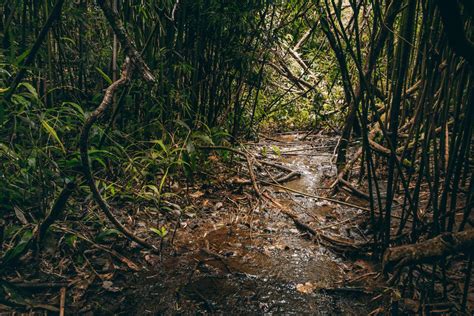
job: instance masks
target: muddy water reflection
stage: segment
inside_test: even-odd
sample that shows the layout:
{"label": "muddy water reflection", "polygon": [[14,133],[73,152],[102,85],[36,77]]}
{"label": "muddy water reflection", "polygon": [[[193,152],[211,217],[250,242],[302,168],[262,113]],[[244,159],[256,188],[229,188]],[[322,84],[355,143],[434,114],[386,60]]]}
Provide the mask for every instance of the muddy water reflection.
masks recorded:
{"label": "muddy water reflection", "polygon": [[[194,228],[187,228],[179,232],[175,244],[180,251],[175,257],[165,257],[161,263],[157,261],[155,271],[137,277],[138,286],[129,293],[138,302],[134,308],[133,313],[224,313],[239,314],[249,314],[272,313],[332,315],[336,314],[353,315],[363,315],[368,313],[365,301],[367,297],[344,294],[328,295],[318,289],[339,287],[349,267],[339,258],[297,229],[291,221],[271,208],[250,208],[237,214],[225,214],[230,211],[225,208]],[[281,155],[266,153],[266,159],[272,159],[302,173],[301,177],[285,184],[292,189],[313,194],[320,194],[323,179],[334,175],[334,167],[331,163],[330,149],[293,151],[299,149],[306,149],[315,144],[300,143],[297,139],[298,135],[288,135],[281,139],[291,143],[259,144],[253,149],[257,153],[261,152],[263,147],[273,145],[278,146]],[[301,196],[290,195],[277,189],[270,189],[276,197],[288,205],[310,224],[316,227],[330,223],[344,211],[350,215],[356,211]],[[334,230],[335,235],[344,232],[343,228],[339,227]],[[301,290],[303,284],[311,284],[310,290]],[[328,140],[319,145],[329,146],[335,140]],[[286,151],[302,154],[285,156]],[[210,250],[218,256],[204,252],[202,248]]]}

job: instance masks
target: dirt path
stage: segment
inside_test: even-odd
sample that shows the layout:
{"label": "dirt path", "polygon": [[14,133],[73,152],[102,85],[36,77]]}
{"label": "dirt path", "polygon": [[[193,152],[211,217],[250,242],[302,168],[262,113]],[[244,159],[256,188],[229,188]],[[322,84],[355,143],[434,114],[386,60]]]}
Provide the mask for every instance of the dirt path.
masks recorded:
{"label": "dirt path", "polygon": [[[194,207],[183,221],[174,241],[175,254],[161,258],[149,257],[153,267],[150,271],[134,275],[133,280],[123,280],[125,291],[125,299],[117,308],[121,311],[134,314],[161,313],[228,313],[283,313],[296,314],[307,313],[324,315],[343,314],[365,315],[371,310],[368,304],[369,296],[356,290],[348,292],[344,277],[355,269],[371,271],[366,263],[353,264],[345,261],[321,245],[304,232],[297,229],[292,221],[268,204],[255,202],[245,191],[232,191],[210,187],[201,187],[190,195],[196,197]],[[289,182],[284,186],[311,194],[324,194],[324,180],[334,176],[335,170],[331,160],[335,139],[320,137],[310,142],[299,141],[300,135],[279,136],[276,140],[248,146],[250,152],[267,160],[280,163],[301,173],[301,177]],[[265,187],[271,195],[292,209],[305,223],[324,230],[329,235],[358,239],[364,238],[361,233],[351,228],[349,218],[357,218],[361,211],[351,208],[288,193],[284,190]],[[342,288],[346,291],[334,290]]]}

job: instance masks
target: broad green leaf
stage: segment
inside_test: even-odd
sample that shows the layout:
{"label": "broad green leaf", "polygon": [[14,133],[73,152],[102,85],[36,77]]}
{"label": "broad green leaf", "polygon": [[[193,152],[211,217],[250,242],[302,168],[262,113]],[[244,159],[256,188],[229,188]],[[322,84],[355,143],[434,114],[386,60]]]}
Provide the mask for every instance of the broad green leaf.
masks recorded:
{"label": "broad green leaf", "polygon": [[159,229],[155,228],[150,228],[151,231],[155,233],[162,238],[166,236],[167,235],[167,231],[165,227],[164,226]]}
{"label": "broad green leaf", "polygon": [[279,147],[274,145],[271,146],[271,147],[273,151],[276,155],[281,156],[281,151]]}

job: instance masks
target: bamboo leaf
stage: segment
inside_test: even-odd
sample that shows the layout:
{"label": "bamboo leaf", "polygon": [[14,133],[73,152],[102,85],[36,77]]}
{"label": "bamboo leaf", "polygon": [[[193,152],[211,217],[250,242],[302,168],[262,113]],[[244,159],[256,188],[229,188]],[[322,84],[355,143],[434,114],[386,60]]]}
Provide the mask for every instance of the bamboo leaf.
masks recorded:
{"label": "bamboo leaf", "polygon": [[64,153],[66,153],[65,147],[59,138],[57,133],[54,129],[54,128],[50,126],[48,122],[44,120],[42,120],[41,123],[43,127],[48,133],[58,144],[63,152]]}
{"label": "bamboo leaf", "polygon": [[98,67],[96,67],[96,69],[103,78],[108,84],[112,84],[113,81],[112,80],[107,74]]}

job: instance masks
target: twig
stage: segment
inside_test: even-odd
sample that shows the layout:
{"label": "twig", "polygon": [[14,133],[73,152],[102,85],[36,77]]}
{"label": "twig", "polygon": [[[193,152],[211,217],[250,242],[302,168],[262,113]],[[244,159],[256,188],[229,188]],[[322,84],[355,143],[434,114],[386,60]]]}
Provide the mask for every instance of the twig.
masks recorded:
{"label": "twig", "polygon": [[258,197],[260,198],[262,197],[262,193],[261,193],[259,188],[257,182],[255,174],[253,170],[252,158],[247,154],[245,152],[245,156],[247,163],[248,169],[251,179],[254,190]]}
{"label": "twig", "polygon": [[60,316],[64,316],[65,314],[65,309],[66,291],[66,287],[62,287],[60,290],[60,307],[59,314]]}
{"label": "twig", "polygon": [[41,282],[37,283],[29,282],[21,282],[15,283],[17,282],[12,282],[12,286],[13,285],[18,288],[38,289],[47,288],[64,288],[69,286],[69,282]]}
{"label": "twig", "polygon": [[222,146],[200,146],[199,149],[210,150],[224,150],[233,152],[237,154],[245,157],[246,159],[248,169],[251,179],[254,190],[258,197],[261,198],[262,195],[258,186],[254,171],[253,170],[253,164],[251,159],[252,159],[248,153],[233,148]]}

